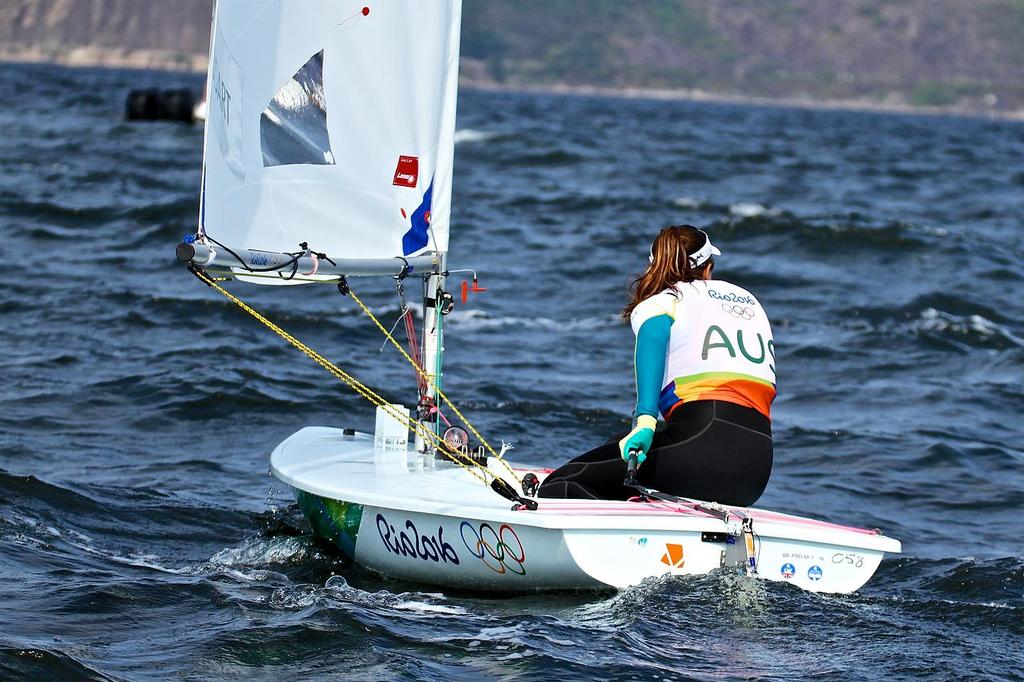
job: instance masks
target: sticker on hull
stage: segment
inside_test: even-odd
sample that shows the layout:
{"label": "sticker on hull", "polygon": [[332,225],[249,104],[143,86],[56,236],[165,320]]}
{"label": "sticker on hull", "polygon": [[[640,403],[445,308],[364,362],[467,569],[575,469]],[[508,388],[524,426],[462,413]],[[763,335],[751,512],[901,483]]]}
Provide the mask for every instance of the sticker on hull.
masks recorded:
{"label": "sticker on hull", "polygon": [[501,524],[497,530],[485,522],[477,524],[464,520],[460,525],[460,534],[467,550],[493,572],[500,574],[510,573],[522,576],[526,575],[526,552],[515,530],[508,524]]}
{"label": "sticker on hull", "polygon": [[460,565],[460,560],[455,548],[444,539],[444,527],[439,525],[436,532],[421,532],[412,520],[405,520],[404,525],[394,526],[383,514],[378,513],[375,520],[380,540],[388,552],[400,556],[438,563]]}
{"label": "sticker on hull", "polygon": [[661,562],[673,569],[682,569],[685,563],[683,545],[674,543],[666,543],[666,553],[661,557]]}
{"label": "sticker on hull", "polygon": [[296,497],[299,506],[310,523],[316,535],[328,541],[339,548],[349,559],[354,559],[356,541],[361,521],[363,505],[325,498],[302,491],[298,491]]}

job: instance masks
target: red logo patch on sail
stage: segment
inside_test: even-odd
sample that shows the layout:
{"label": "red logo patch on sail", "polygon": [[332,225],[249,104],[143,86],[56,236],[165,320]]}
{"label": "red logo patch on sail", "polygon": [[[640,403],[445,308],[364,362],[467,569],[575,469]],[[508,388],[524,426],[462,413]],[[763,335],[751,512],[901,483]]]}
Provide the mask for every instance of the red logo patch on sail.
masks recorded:
{"label": "red logo patch on sail", "polygon": [[413,188],[416,187],[418,179],[418,157],[412,156],[400,155],[398,161],[393,181],[393,185]]}

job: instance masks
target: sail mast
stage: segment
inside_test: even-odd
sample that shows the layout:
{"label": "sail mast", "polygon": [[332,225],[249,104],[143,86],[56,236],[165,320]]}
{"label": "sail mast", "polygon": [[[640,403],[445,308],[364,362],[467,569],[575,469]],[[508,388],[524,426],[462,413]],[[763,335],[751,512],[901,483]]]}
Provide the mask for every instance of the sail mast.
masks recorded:
{"label": "sail mast", "polygon": [[[444,293],[447,270],[448,235],[450,230],[452,169],[454,164],[454,149],[461,29],[461,0],[453,0],[448,6],[450,26],[442,69],[444,76],[442,91],[435,177],[437,195],[434,201],[434,218],[428,225],[430,242],[439,261],[435,274],[426,279],[424,303],[423,355],[425,372],[430,379],[421,400],[420,415],[422,419],[425,407],[434,411],[427,415],[432,421],[427,425],[440,435],[442,418],[436,390],[442,386],[444,370],[444,317],[451,308],[451,295]],[[417,438],[418,449],[425,449]]]}
{"label": "sail mast", "polygon": [[[443,375],[444,333],[445,314],[450,308],[451,296],[444,292],[445,274],[445,254],[440,254],[441,264],[436,273],[426,278],[424,289],[423,316],[424,321],[423,338],[423,369],[428,378],[427,383],[418,405],[419,418],[435,433],[441,434],[441,415],[438,400],[437,389],[441,387]],[[416,449],[423,451],[429,449],[420,436],[416,438]]]}

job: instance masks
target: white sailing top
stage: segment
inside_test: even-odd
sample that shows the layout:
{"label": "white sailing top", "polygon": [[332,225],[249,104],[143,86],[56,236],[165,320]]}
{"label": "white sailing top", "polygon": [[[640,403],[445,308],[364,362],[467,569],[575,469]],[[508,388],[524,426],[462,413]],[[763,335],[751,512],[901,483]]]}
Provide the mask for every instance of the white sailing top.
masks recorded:
{"label": "white sailing top", "polygon": [[776,379],[774,342],[768,317],[758,300],[747,290],[723,280],[699,280],[688,283],[680,283],[640,302],[631,313],[631,324],[635,334],[649,318],[664,314],[672,318],[672,322],[659,408],[666,417],[679,404],[699,400],[721,400],[750,407],[769,417],[771,404],[776,394]]}

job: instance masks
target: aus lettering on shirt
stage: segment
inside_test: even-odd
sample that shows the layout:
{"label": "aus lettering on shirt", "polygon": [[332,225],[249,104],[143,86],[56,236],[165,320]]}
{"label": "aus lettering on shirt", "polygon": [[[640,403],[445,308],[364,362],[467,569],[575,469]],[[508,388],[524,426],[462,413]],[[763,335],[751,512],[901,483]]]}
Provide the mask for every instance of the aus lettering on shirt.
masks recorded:
{"label": "aus lettering on shirt", "polygon": [[746,346],[742,329],[738,329],[731,335],[718,325],[710,325],[705,334],[702,352],[702,360],[707,360],[711,351],[715,349],[723,349],[733,358],[737,358],[737,347],[741,355],[751,363],[759,365],[765,363],[769,356],[768,368],[775,375],[775,355],[774,342],[770,339],[766,341],[760,333],[756,333],[757,347],[757,353],[753,355]]}
{"label": "aus lettering on shirt", "polygon": [[436,563],[441,562],[458,565],[460,561],[454,547],[445,541],[443,537],[443,527],[439,526],[436,535],[421,534],[411,520],[406,520],[405,530],[399,531],[379,512],[376,517],[376,522],[379,535],[385,547],[390,553],[432,561]]}

